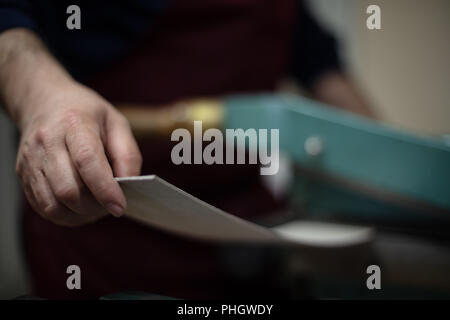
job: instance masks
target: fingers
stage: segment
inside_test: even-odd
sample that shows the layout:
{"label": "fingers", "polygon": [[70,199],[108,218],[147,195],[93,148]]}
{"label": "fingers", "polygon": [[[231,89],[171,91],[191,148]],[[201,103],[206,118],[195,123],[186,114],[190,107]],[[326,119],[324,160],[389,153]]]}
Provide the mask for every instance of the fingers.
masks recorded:
{"label": "fingers", "polygon": [[40,211],[40,209],[38,205],[37,206],[37,202],[36,198],[35,198],[30,186],[27,184],[22,184],[23,186],[23,190],[27,199],[29,204],[30,204],[34,211],[39,213]]}
{"label": "fingers", "polygon": [[52,192],[42,171],[39,170],[30,174],[30,180],[27,184],[26,193],[28,197],[34,205],[34,209],[46,219],[63,226],[76,226],[82,223],[76,220],[76,215],[57,201]]}
{"label": "fingers", "polygon": [[112,164],[115,176],[121,177],[128,176],[135,176],[140,175],[142,161],[142,157],[127,120],[123,116],[112,113],[110,113],[106,121],[106,149]]}
{"label": "fingers", "polygon": [[81,178],[91,192],[95,199],[108,211],[115,216],[121,216],[126,208],[126,201],[118,183],[114,180],[112,171],[107,159],[99,133],[92,127],[80,121],[70,127],[66,136],[65,140],[71,159]]}
{"label": "fingers", "polygon": [[16,170],[22,184],[25,195],[32,208],[45,219],[51,221],[56,224],[66,226],[76,226],[94,221],[92,217],[83,217],[74,213],[68,209],[56,199],[47,181],[47,178],[40,168],[42,164],[46,162],[44,148],[39,145],[31,145],[27,142],[22,144],[19,150],[19,154],[16,167]]}
{"label": "fingers", "polygon": [[[20,147],[16,170],[19,177],[24,187],[25,194],[30,204],[40,215],[49,220],[54,220],[55,217],[60,218],[57,212],[60,209],[42,173],[39,166],[39,160],[43,160],[43,148],[33,146],[28,143],[24,143]],[[60,215],[66,215],[65,211],[61,210]]]}
{"label": "fingers", "polygon": [[99,218],[107,214],[106,210],[95,200],[85,187],[70,158],[67,149],[61,140],[61,142],[54,151],[47,153],[44,169],[45,176],[46,176],[51,189],[57,200],[73,211],[83,216],[89,216],[94,219]]}

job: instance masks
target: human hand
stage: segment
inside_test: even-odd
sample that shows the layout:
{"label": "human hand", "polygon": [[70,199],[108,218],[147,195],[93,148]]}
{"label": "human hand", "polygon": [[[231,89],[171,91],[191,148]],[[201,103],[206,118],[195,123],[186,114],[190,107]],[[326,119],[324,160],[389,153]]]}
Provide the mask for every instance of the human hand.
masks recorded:
{"label": "human hand", "polygon": [[128,176],[139,175],[142,161],[141,155],[126,119],[106,101],[92,90],[73,81],[64,82],[63,84],[43,85],[38,94],[33,94],[21,100],[24,105],[21,109],[19,127],[22,132],[17,159],[16,170],[27,198],[34,209],[43,217],[57,224],[67,226],[76,226],[95,221],[109,213],[117,217],[122,215],[126,207],[126,200],[117,182],[113,179],[113,175],[118,176]]}

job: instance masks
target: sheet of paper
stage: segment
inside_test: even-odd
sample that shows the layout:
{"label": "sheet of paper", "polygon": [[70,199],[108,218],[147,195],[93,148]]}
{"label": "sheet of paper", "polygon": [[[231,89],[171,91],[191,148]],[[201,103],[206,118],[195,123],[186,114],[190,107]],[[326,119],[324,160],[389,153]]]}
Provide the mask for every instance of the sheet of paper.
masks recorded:
{"label": "sheet of paper", "polygon": [[332,247],[360,245],[371,241],[372,230],[368,228],[298,221],[291,222],[272,229],[263,227],[236,217],[210,205],[174,186],[154,175],[148,176],[117,178],[123,190],[127,200],[127,216],[142,223],[168,231],[179,235],[215,241],[248,242],[288,243],[307,246]]}

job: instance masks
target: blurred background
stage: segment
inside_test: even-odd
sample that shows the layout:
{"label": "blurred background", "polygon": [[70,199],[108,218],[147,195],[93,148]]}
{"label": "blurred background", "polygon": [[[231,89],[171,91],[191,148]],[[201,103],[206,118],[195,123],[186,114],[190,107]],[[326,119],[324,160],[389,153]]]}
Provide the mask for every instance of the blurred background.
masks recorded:
{"label": "blurred background", "polygon": [[[437,135],[450,134],[450,45],[448,38],[450,27],[450,2],[446,0],[398,0],[394,1],[382,0],[315,0],[310,2],[313,11],[321,23],[333,32],[339,40],[341,53],[347,68],[369,100],[382,121],[390,125],[426,135]],[[18,224],[20,218],[18,214],[21,200],[18,181],[15,175],[15,145],[16,133],[13,125],[4,114],[0,112],[0,143],[1,149],[0,167],[0,298],[11,298],[28,292],[26,268],[23,262]],[[371,31],[366,28],[366,9],[371,3],[381,6],[382,19],[382,30]]]}

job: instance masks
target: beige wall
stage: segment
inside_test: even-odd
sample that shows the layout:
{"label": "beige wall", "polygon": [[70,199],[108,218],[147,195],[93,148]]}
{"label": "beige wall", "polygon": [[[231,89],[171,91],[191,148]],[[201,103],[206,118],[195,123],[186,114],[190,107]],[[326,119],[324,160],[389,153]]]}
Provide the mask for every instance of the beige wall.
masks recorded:
{"label": "beige wall", "polygon": [[[446,0],[315,0],[311,2],[315,11],[319,13],[322,20],[340,36],[343,42],[343,52],[349,67],[360,85],[385,121],[394,125],[420,132],[434,134],[450,133],[450,1]],[[371,31],[366,28],[366,9],[369,4],[376,4],[380,6],[382,15],[382,31]]]}

